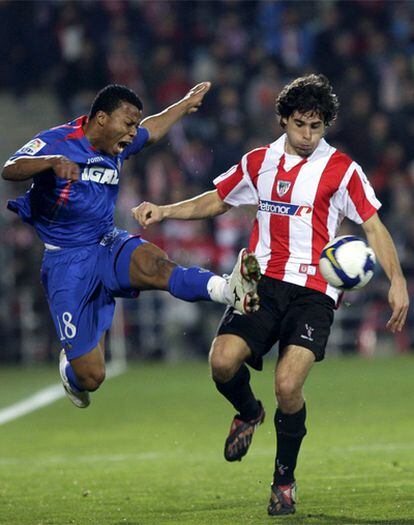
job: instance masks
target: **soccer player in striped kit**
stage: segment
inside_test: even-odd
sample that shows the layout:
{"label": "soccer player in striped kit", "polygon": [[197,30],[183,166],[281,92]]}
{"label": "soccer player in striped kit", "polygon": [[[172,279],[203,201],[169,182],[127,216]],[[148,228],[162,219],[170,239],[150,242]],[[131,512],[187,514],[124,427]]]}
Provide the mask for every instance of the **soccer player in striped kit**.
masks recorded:
{"label": "soccer player in striped kit", "polygon": [[264,421],[265,413],[262,404],[255,397],[249,384],[250,374],[246,363],[259,371],[262,367],[262,358],[278,340],[279,356],[275,371],[275,389],[277,408],[274,417],[277,440],[274,476],[267,513],[272,516],[295,513],[295,469],[302,440],[306,433],[306,409],[303,393],[304,383],[313,363],[323,359],[339,293],[324,280],[318,269],[318,261],[324,245],[335,236],[344,216],[361,225],[391,284],[388,297],[392,312],[387,327],[393,332],[400,331],[405,323],[409,303],[406,285],[393,241],[376,213],[381,205],[360,166],[346,155],[328,144],[323,137],[327,128],[336,119],[339,103],[326,76],[313,74],[296,79],[285,87],[277,98],[276,108],[280,124],[285,133],[275,142],[246,153],[239,163],[214,180],[216,189],[186,201],[163,207],[145,202],[132,211],[142,227],[167,218],[182,219],[198,219],[216,216],[225,212],[232,206],[257,205],[258,209],[250,239],[249,249],[256,254],[263,275],[259,283],[260,308],[257,312],[241,317],[231,306],[226,310],[211,348],[210,357],[213,378],[219,392],[238,410],[225,443],[224,457],[229,461],[240,460],[247,453],[255,429]]}

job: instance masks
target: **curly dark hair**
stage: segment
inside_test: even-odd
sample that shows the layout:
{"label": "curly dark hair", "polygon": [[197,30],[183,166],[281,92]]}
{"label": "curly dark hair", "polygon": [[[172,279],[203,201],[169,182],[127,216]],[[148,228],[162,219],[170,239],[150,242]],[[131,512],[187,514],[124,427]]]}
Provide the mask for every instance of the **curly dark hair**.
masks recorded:
{"label": "curly dark hair", "polygon": [[135,92],[125,86],[116,84],[111,84],[99,91],[94,100],[90,109],[89,118],[92,119],[98,111],[103,111],[108,114],[110,114],[120,106],[122,102],[127,102],[133,105],[142,111],[143,107],[142,102]]}
{"label": "curly dark hair", "polygon": [[297,78],[283,88],[276,101],[276,113],[281,117],[280,123],[283,128],[282,118],[288,119],[296,110],[302,114],[310,112],[318,114],[327,127],[336,119],[339,107],[339,102],[327,77],[322,74],[311,74],[303,77]]}

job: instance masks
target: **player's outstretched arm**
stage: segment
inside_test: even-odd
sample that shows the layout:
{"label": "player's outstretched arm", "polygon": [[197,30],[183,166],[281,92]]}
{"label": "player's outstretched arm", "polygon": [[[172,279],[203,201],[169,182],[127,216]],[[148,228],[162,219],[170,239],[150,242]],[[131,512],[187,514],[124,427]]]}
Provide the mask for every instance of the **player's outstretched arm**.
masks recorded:
{"label": "player's outstretched arm", "polygon": [[61,155],[49,155],[30,158],[18,158],[7,161],[2,171],[2,175],[3,179],[13,181],[23,181],[29,179],[35,175],[48,170],[53,169],[57,177],[65,180],[74,181],[78,180],[79,176],[79,167],[76,163]]}
{"label": "player's outstretched arm", "polygon": [[227,211],[231,206],[222,201],[218,194],[217,190],[213,190],[190,199],[173,204],[159,206],[149,202],[144,202],[131,210],[133,217],[138,221],[141,226],[145,228],[150,225],[161,221],[168,218],[172,219],[189,220],[209,218],[219,215]]}
{"label": "player's outstretched arm", "polygon": [[392,314],[387,324],[387,328],[394,332],[402,330],[406,320],[409,304],[409,300],[406,281],[403,275],[395,246],[390,234],[379,218],[376,213],[362,225],[367,237],[369,245],[373,248],[375,253],[391,284],[388,296],[388,300],[392,310]]}
{"label": "player's outstretched arm", "polygon": [[210,88],[211,84],[210,82],[203,82],[193,87],[182,99],[167,108],[160,113],[144,118],[140,124],[149,131],[149,139],[148,143],[156,142],[161,139],[180,118],[189,113],[196,112],[201,105],[204,97]]}

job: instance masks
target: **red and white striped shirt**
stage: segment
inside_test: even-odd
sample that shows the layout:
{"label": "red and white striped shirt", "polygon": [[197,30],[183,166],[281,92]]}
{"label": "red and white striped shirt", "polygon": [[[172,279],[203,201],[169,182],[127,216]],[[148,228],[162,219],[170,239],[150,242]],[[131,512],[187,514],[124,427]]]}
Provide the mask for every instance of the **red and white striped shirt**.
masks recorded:
{"label": "red and white striped shirt", "polygon": [[331,146],[323,139],[310,157],[304,158],[287,154],[284,150],[286,134],[276,141],[268,146],[255,149],[246,154],[239,163],[214,180],[220,199],[233,206],[258,204],[258,211],[250,238],[249,249],[255,252],[260,264],[262,273],[270,277],[324,292],[336,301],[339,295],[338,290],[327,283],[319,272],[318,262],[323,248],[327,242],[336,236],[340,225],[345,216],[360,225],[377,212],[381,205],[361,167],[346,155]]}

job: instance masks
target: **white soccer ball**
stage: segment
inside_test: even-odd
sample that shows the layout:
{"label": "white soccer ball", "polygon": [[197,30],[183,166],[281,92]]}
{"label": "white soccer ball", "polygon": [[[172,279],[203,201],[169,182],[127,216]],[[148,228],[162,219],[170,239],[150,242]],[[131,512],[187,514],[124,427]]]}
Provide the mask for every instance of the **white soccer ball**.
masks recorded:
{"label": "white soccer ball", "polygon": [[331,285],[342,290],[349,291],[359,289],[366,285],[370,280],[373,277],[376,263],[376,258],[373,251],[362,238],[348,235],[344,236],[336,237],[325,246],[320,257],[319,266],[321,272],[326,281]]}

